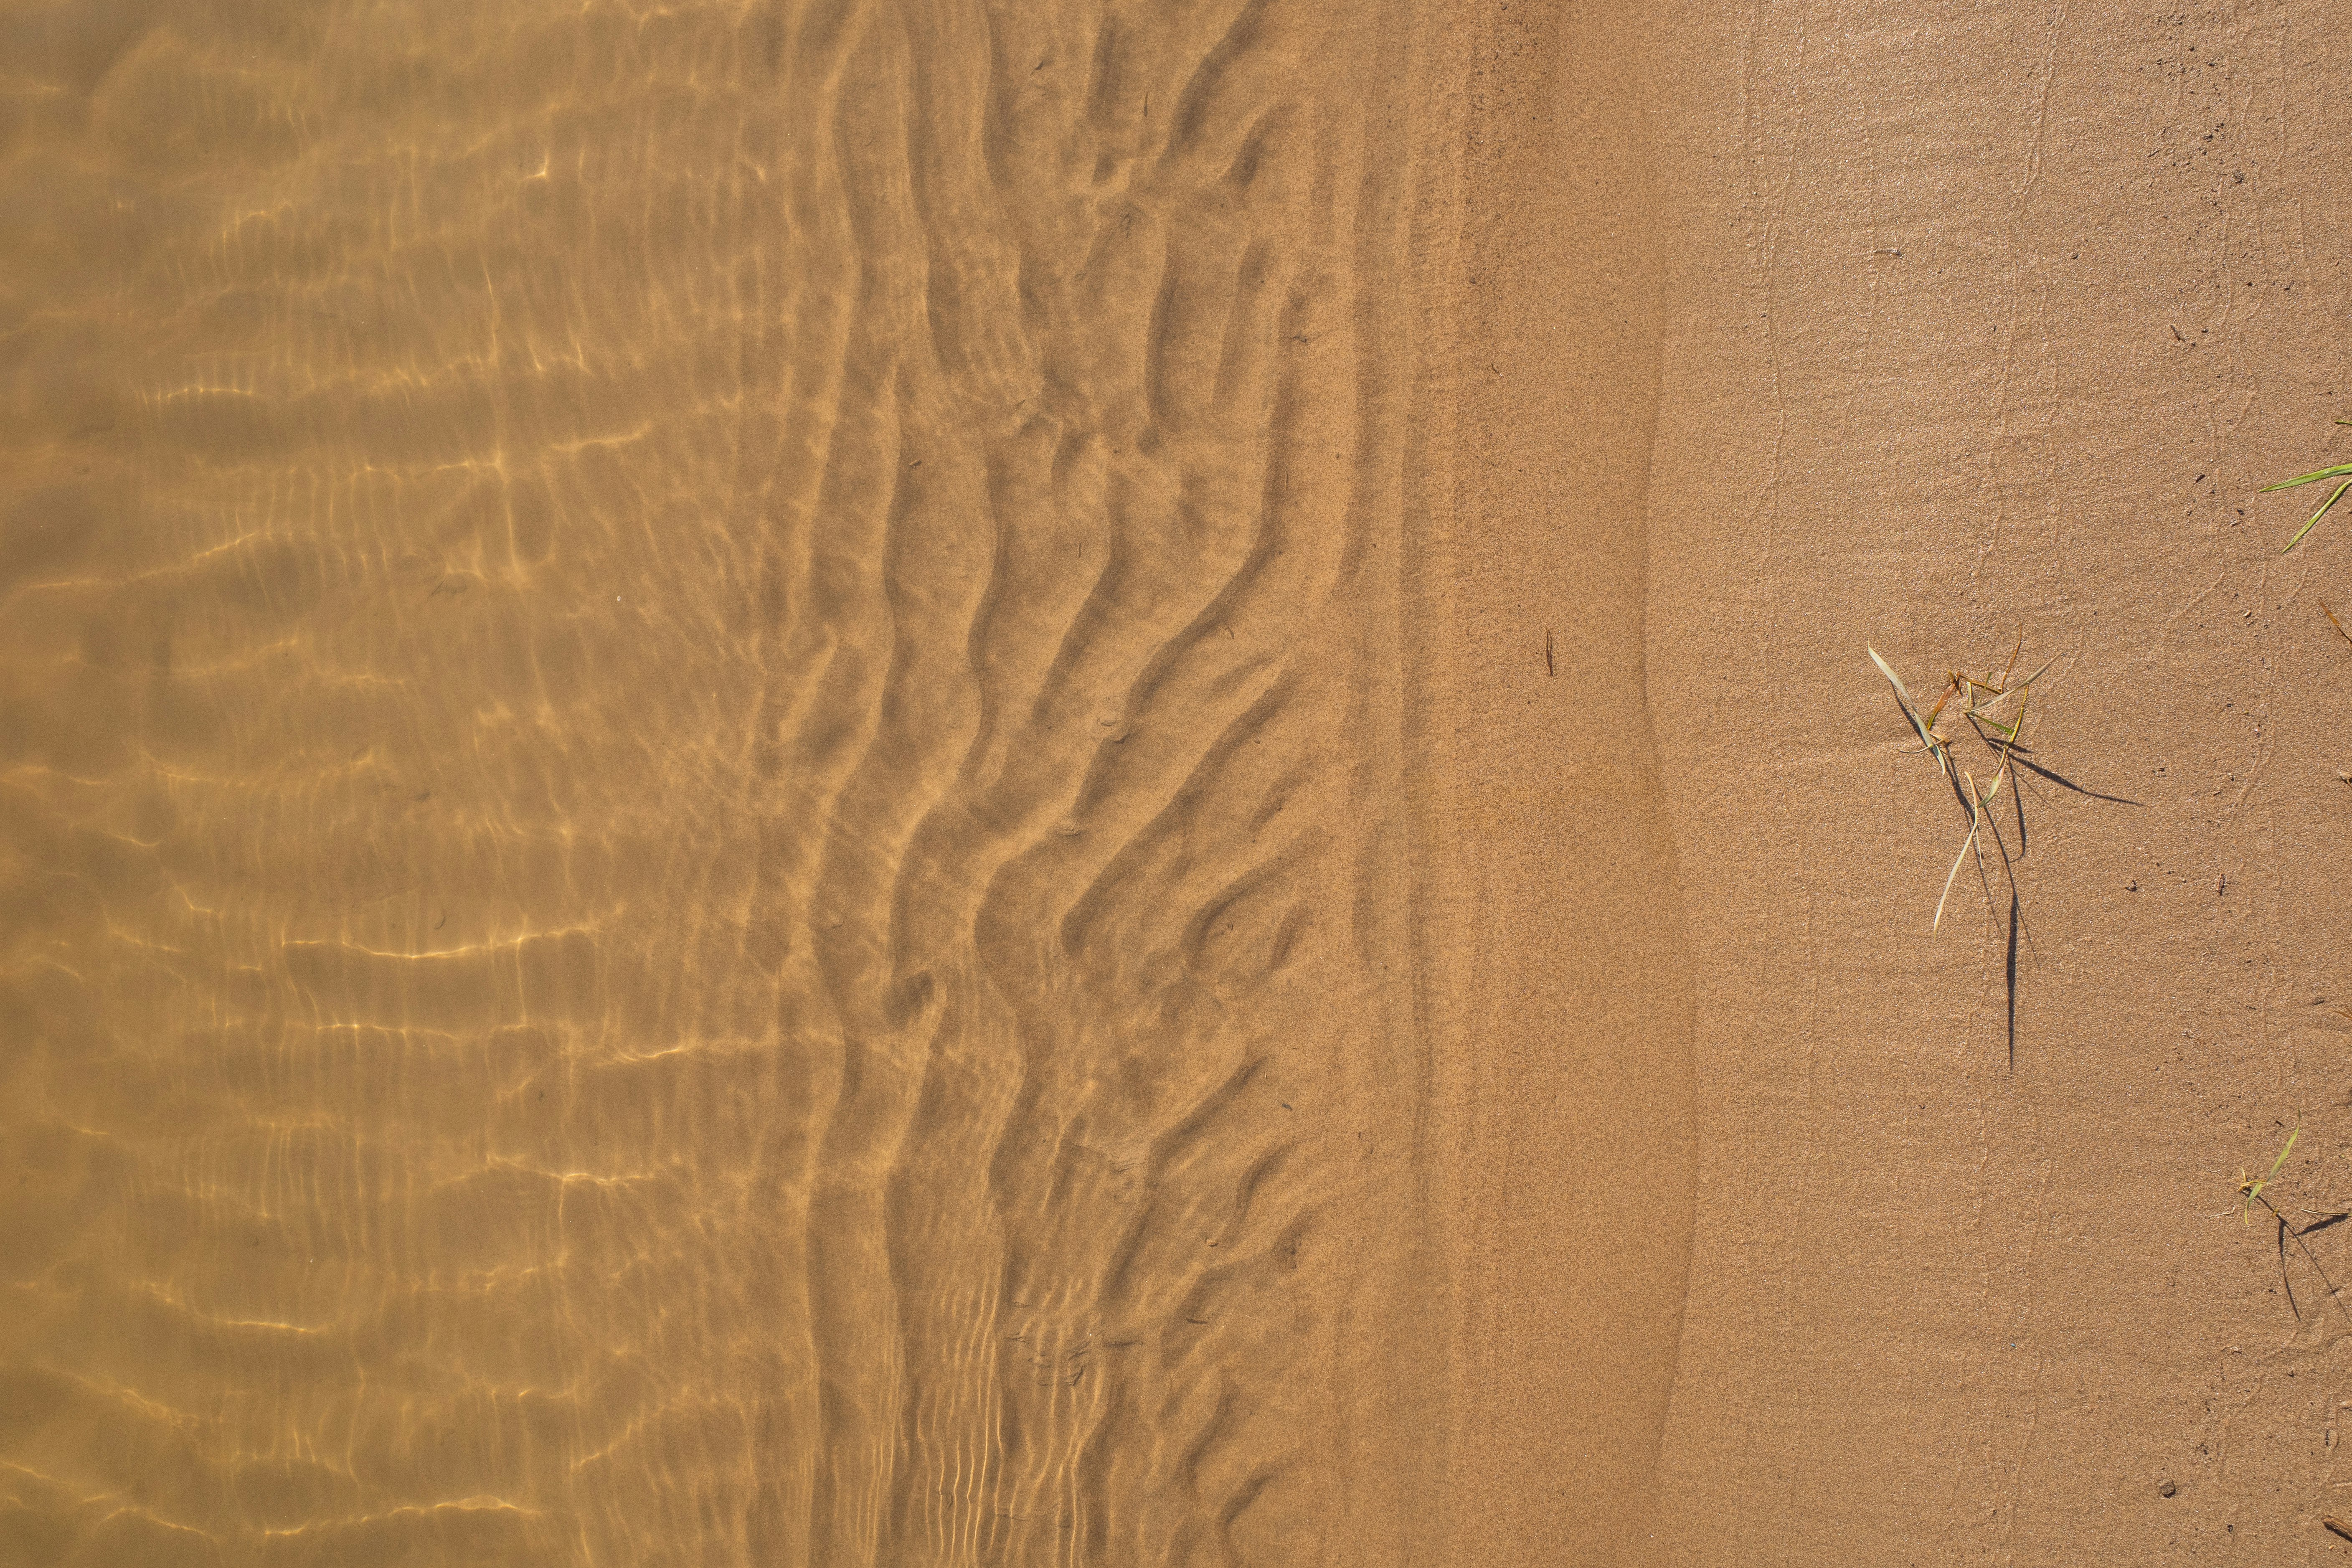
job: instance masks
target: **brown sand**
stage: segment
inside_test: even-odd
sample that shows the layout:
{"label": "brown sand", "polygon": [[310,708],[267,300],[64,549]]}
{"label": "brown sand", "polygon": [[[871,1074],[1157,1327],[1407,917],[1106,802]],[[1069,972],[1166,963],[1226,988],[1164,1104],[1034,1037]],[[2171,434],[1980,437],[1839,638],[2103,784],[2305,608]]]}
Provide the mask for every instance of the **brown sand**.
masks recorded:
{"label": "brown sand", "polygon": [[1341,5],[380,7],[302,5],[8,11],[5,613],[8,947],[0,1557],[26,1563],[774,1563],[1427,1560],[1441,1485],[1444,1298],[1427,1214],[1434,1079],[1415,1013],[1422,829],[1410,804],[1403,543],[1417,333],[1408,289],[1421,100],[1412,27],[1362,28]]}
{"label": "brown sand", "polygon": [[1462,232],[1458,490],[1446,663],[1448,836],[1433,921],[1461,1177],[1448,1194],[1463,1314],[1453,1373],[1458,1422],[1452,1560],[1465,1563],[1611,1563],[1643,1538],[1681,1318],[1691,1232],[1690,992],[1645,690],[1643,503],[1659,364],[1662,271],[1641,77],[1624,67],[1641,27],[1632,10],[1582,15],[1504,11],[1469,72],[1467,199]]}
{"label": "brown sand", "polygon": [[[2270,1235],[2240,1227],[2230,1188],[2302,1123],[2288,1207],[2352,1205],[2345,888],[2352,886],[2351,653],[2320,609],[2345,600],[2352,533],[2326,531],[2282,561],[2301,497],[2249,499],[2259,483],[2344,455],[2346,271],[2347,100],[2331,79],[2352,33],[2340,6],[2006,5],[1857,12],[1664,7],[1649,58],[1677,62],[1656,182],[1668,192],[1665,347],[1649,511],[1651,689],[1696,981],[1699,1198],[1688,1307],[1664,1450],[1660,1558],[1677,1563],[2337,1561],[2348,1548],[2319,1529],[2352,1477],[2328,1431],[2347,1387],[2346,1323],[2298,1273],[2304,1323],[2290,1316]],[[1862,653],[1871,642],[1916,681],[2004,661],[2021,631],[2029,658],[2059,658],[2036,706],[2040,759],[2118,806],[2031,780],[2012,1066],[2004,928],[1976,896],[1935,935],[1927,927],[1960,825]],[[2342,1229],[2313,1241],[2352,1284]]]}
{"label": "brown sand", "polygon": [[[2318,609],[2352,552],[2352,517],[2281,562],[2298,508],[2252,486],[2340,452],[2348,103],[2329,77],[2352,27],[2320,5],[1823,6],[886,5],[102,6],[0,7],[0,1563],[100,1564],[2304,1562],[2331,1553],[2347,1321],[2232,1207],[2232,1181],[2304,1128],[2276,1195],[2297,1216],[2352,1203],[2341,897],[2352,863],[2352,654]],[[2036,760],[2125,805],[2029,780],[2021,949],[1966,881],[1940,933],[1927,922],[1959,826],[1862,648],[1932,689],[1948,665],[1998,666],[2019,636],[2037,664]],[[2311,1239],[2351,1285],[2350,1226]]]}

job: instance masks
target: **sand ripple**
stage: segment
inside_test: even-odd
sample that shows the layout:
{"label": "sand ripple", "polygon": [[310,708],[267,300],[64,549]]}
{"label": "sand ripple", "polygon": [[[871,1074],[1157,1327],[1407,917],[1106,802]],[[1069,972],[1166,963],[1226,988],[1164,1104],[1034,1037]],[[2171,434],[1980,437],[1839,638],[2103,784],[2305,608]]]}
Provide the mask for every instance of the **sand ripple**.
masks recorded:
{"label": "sand ripple", "polygon": [[1347,1510],[1400,1510],[1351,1479],[1368,1408],[1346,1381],[1400,1343],[1397,1259],[1422,1244],[1408,1168],[1425,1088],[1407,1002],[1399,605],[1402,198],[1390,56],[1335,5],[920,6],[849,0],[782,7],[54,6],[0,23],[16,69],[4,135],[6,527],[0,533],[0,1555],[32,1563],[1310,1562]]}

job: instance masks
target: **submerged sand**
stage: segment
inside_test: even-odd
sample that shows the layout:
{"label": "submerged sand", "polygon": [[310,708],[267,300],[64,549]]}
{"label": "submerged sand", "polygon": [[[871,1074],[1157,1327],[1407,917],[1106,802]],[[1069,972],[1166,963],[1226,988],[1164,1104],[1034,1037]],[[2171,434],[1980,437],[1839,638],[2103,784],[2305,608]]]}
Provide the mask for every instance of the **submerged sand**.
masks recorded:
{"label": "submerged sand", "polygon": [[1349,26],[1340,7],[385,7],[293,5],[148,13],[73,6],[11,14],[9,387],[5,776],[10,863],[5,1556],[82,1562],[788,1563],[1346,1559],[1352,1537],[1418,1551],[1444,1431],[1421,1418],[1444,1364],[1425,1206],[1431,1050],[1413,1025],[1418,890],[1402,620],[1414,156],[1408,34]]}
{"label": "submerged sand", "polygon": [[[2239,1222],[2236,1174],[2302,1132],[2273,1194],[2301,1224],[2352,1201],[2342,947],[2352,652],[2323,616],[2352,533],[2277,549],[2307,510],[2248,492],[2336,455],[2347,116],[2327,75],[2352,27],[2319,5],[1941,7],[1135,5],[373,8],[346,3],[144,10],[70,3],[0,12],[0,1560],[35,1563],[1831,1563],[2318,1559],[2329,1551],[2344,1331],[2306,1258]],[[1927,690],[2022,649],[2038,684],[2012,921],[1964,883],[1939,930],[1929,920],[1964,823],[1863,649]]]}

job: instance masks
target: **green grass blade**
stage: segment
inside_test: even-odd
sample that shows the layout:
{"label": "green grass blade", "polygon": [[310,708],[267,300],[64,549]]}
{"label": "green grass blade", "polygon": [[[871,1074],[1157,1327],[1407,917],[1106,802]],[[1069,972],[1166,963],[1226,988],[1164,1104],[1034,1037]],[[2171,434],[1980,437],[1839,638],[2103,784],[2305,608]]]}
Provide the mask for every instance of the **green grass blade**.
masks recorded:
{"label": "green grass blade", "polygon": [[2260,1185],[2267,1185],[2284,1165],[2299,1136],[2299,1126],[2291,1131],[2290,1135]]}
{"label": "green grass blade", "polygon": [[2263,1178],[2246,1184],[2244,1200],[2242,1210],[2242,1220],[2250,1223],[2251,1210],[2253,1204],[2260,1199],[2262,1193],[2275,1177],[2291,1152],[2299,1136],[2299,1125],[2290,1134],[2269,1170]]}
{"label": "green grass blade", "polygon": [[2311,473],[2262,487],[2258,493],[2269,493],[2352,474],[2352,462],[2330,467]]}
{"label": "green grass blade", "polygon": [[2352,478],[2344,480],[2282,550],[2282,555],[2292,551],[2322,518],[2336,506],[2348,489],[2352,489]]}

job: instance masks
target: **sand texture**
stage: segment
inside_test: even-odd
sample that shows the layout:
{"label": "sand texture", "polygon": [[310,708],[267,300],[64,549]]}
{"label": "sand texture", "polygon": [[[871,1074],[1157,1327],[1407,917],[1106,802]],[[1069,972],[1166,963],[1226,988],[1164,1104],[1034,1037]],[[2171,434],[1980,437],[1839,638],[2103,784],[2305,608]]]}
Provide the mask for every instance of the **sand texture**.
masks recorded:
{"label": "sand texture", "polygon": [[1412,1022],[1415,818],[1405,809],[1401,607],[1410,137],[1400,37],[1311,7],[374,7],[13,11],[7,356],[5,754],[8,879],[5,1534],[15,1562],[597,1563],[1356,1561],[1352,1534],[1407,1536],[1434,1369],[1418,1192],[1431,1069]]}
{"label": "sand texture", "polygon": [[[2300,1226],[2352,1207],[2352,524],[2256,486],[2348,455],[2352,97],[2336,81],[2352,17],[2318,3],[1340,4],[1336,0],[789,0],[756,5],[0,4],[0,1566],[1816,1564],[2334,1562],[2352,1327],[2352,1223],[2288,1244],[2233,1189],[2301,1131],[2269,1194]],[[1864,649],[1930,700],[1951,671],[2042,667],[1998,845],[1930,922],[1967,820]]]}
{"label": "sand texture", "polygon": [[[2346,457],[2343,352],[2352,102],[2328,84],[2352,22],[2334,6],[1907,6],[1901,19],[1832,7],[1665,7],[1648,47],[1682,77],[1654,124],[1668,217],[1665,346],[1650,480],[1649,682],[1696,989],[1698,1204],[1688,1304],[1663,1458],[1660,1561],[1712,1563],[2338,1562],[2352,1547],[2319,1527],[2352,1494],[2333,1426],[2347,1387],[2347,1329],[2298,1258],[2299,1325],[2287,1307],[2271,1233],[2240,1226],[2233,1181],[2304,1127],[2282,1199],[2300,1221],[2352,1206],[2347,900],[2352,881],[2352,652],[2321,608],[2347,609],[2352,533],[2326,531],[2282,559],[2309,493],[2253,499],[2259,484]],[[2027,660],[2058,659],[2034,702],[2038,760],[2108,803],[2029,775],[2013,1026],[2007,921],[1965,885],[1937,934],[1928,918],[1965,825],[1862,654],[1873,644],[1916,687],[2006,662],[2021,634]],[[2352,1283],[2340,1228],[2312,1238],[2338,1280]]]}

